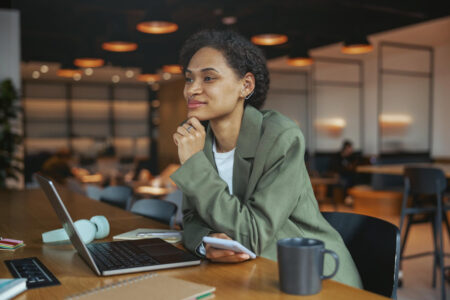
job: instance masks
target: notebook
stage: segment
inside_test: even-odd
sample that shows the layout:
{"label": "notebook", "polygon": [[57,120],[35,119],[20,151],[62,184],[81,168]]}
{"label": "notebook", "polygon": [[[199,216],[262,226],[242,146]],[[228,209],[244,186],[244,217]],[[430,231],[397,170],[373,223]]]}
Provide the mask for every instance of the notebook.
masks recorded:
{"label": "notebook", "polygon": [[74,224],[70,215],[51,180],[39,174],[35,174],[37,180],[48,198],[75,248],[80,255],[96,274],[104,276],[171,268],[197,265],[201,262],[199,258],[170,244],[158,238],[123,241],[84,244]]}
{"label": "notebook", "polygon": [[103,287],[90,290],[69,297],[66,299],[78,299],[82,300],[97,299],[119,300],[128,299],[138,300],[139,299],[165,300],[198,299],[204,300],[214,297],[215,287],[195,283],[176,278],[158,274],[148,274],[117,282]]}

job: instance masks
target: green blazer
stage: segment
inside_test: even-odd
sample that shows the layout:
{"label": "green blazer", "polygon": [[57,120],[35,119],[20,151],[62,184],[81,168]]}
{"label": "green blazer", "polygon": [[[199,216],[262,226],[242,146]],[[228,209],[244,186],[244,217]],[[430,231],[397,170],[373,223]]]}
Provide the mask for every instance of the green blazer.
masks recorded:
{"label": "green blazer", "polygon": [[[225,233],[259,255],[273,260],[277,259],[276,241],[283,238],[300,237],[316,238],[325,242],[325,246],[338,254],[340,261],[339,271],[333,279],[356,287],[362,286],[356,267],[340,236],[322,216],[315,198],[304,162],[305,145],[303,136],[298,126],[288,118],[275,111],[260,111],[248,105],[245,109],[234,157],[233,178],[233,194],[230,194],[227,184],[218,175],[212,150],[214,136],[212,131],[208,126],[204,150],[195,154],[182,165],[171,177],[183,193],[183,224],[184,228],[183,239],[186,248],[198,254],[196,250],[202,242],[202,237],[212,233]],[[334,269],[334,260],[326,254],[324,265],[324,274],[330,274]]]}

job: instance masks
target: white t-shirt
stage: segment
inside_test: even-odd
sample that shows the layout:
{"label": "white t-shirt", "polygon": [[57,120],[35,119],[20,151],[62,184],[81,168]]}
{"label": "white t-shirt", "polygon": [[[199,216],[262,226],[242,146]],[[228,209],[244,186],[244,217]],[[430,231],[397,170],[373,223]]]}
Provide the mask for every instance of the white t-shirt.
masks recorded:
{"label": "white t-shirt", "polygon": [[[213,144],[213,152],[215,160],[219,175],[227,184],[231,195],[233,192],[233,186],[232,184],[233,174],[234,158],[235,148],[228,152],[223,153],[217,152],[216,144],[214,139]],[[205,247],[203,243],[198,246],[197,250],[200,254],[205,255],[206,251]]]}
{"label": "white t-shirt", "polygon": [[223,153],[217,152],[216,144],[214,139],[213,146],[213,152],[215,160],[219,175],[227,184],[229,188],[230,194],[233,194],[233,187],[232,183],[233,177],[233,172],[234,158],[235,148],[232,150],[228,152]]}

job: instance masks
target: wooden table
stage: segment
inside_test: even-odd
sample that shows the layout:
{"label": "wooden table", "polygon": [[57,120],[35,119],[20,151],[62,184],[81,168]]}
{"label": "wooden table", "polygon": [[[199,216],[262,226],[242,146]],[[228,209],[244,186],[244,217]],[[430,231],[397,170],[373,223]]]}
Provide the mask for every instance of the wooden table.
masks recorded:
{"label": "wooden table", "polygon": [[384,174],[395,175],[403,175],[405,166],[429,167],[442,169],[448,179],[450,179],[450,164],[442,163],[409,163],[407,164],[403,164],[381,165],[366,165],[358,166],[356,170],[357,172],[366,173]]}
{"label": "wooden table", "polygon": [[[34,256],[38,257],[61,282],[60,286],[33,289],[23,293],[16,299],[59,299],[89,289],[100,287],[141,274],[120,275],[108,277],[98,277],[93,272],[70,245],[51,246],[42,244],[41,237],[42,232],[62,227],[49,203],[41,190],[9,191],[0,190],[0,232],[2,236],[24,240],[27,245],[13,252],[0,251],[0,278],[7,278],[11,276],[5,265],[3,260],[22,258]],[[305,297],[288,295],[281,292],[278,287],[278,274],[276,262],[261,257],[254,260],[238,264],[218,264],[205,261],[199,266],[157,271],[164,274],[195,282],[211,285],[216,287],[215,299],[346,299],[388,299],[381,296],[341,284],[331,280],[324,280],[322,291],[318,294]],[[70,192],[60,188],[61,196],[74,220],[100,214],[107,216],[111,225],[111,233],[106,240],[111,240],[114,235],[137,228],[167,228],[167,226],[130,213],[121,209],[104,204]],[[152,295],[143,295],[147,298]]]}

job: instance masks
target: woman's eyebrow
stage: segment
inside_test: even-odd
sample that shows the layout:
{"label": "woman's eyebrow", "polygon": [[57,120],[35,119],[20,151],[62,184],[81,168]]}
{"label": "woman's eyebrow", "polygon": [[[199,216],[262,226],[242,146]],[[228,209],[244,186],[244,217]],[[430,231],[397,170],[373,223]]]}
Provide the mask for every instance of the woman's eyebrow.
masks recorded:
{"label": "woman's eyebrow", "polygon": [[205,68],[201,70],[201,72],[212,71],[219,73],[221,73],[219,71],[211,67],[207,68]]}
{"label": "woman's eyebrow", "polygon": [[[214,68],[210,67],[206,68],[204,68],[200,70],[200,72],[215,71],[213,72],[220,73],[219,71]],[[190,73],[191,75],[192,71],[188,69],[187,69],[186,68],[185,73]]]}

